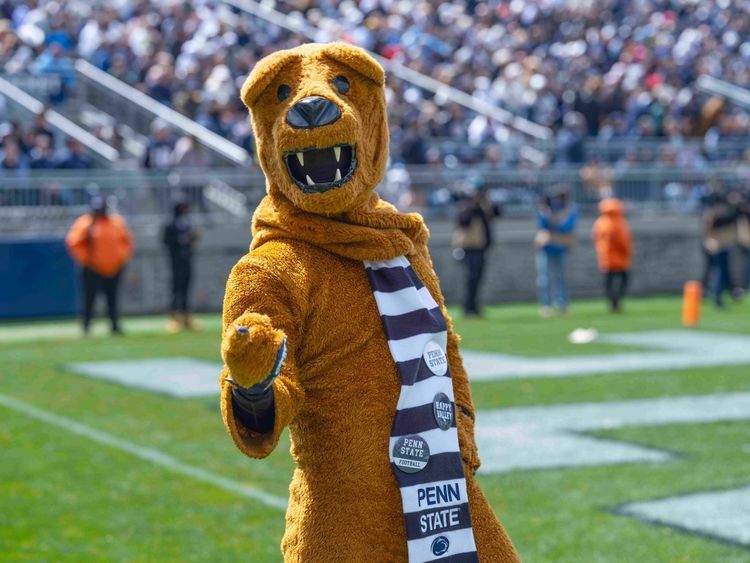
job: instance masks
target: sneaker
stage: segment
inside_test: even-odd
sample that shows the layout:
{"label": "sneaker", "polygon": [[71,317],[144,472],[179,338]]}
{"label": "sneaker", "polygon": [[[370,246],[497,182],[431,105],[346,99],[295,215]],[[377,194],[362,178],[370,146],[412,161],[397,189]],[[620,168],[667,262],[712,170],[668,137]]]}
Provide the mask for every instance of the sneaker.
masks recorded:
{"label": "sneaker", "polygon": [[539,313],[542,318],[550,318],[553,316],[554,312],[553,308],[548,306],[544,306],[539,309]]}
{"label": "sneaker", "polygon": [[181,329],[181,325],[179,321],[175,316],[171,316],[168,322],[167,328],[167,332],[173,334],[179,332]]}
{"label": "sneaker", "polygon": [[189,313],[185,313],[183,318],[182,327],[187,330],[197,330],[200,328],[200,324],[192,318],[192,317]]}

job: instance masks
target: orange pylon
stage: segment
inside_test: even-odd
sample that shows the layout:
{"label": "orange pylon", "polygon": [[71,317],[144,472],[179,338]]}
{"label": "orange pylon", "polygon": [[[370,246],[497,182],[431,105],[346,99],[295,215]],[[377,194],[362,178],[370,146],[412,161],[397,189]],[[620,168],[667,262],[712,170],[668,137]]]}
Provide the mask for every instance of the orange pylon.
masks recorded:
{"label": "orange pylon", "polygon": [[686,327],[693,327],[697,325],[700,319],[700,310],[702,294],[702,284],[697,281],[689,281],[684,284],[683,297],[682,324]]}

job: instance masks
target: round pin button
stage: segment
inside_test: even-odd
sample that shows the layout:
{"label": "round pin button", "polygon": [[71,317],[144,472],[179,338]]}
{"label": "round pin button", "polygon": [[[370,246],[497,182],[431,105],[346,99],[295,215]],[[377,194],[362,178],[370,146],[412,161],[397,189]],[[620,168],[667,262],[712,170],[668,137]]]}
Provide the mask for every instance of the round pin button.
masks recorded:
{"label": "round pin button", "polygon": [[436,375],[442,376],[446,374],[448,369],[448,361],[443,349],[438,343],[431,339],[426,345],[423,352],[423,358],[430,371]]}
{"label": "round pin button", "polygon": [[442,430],[447,430],[452,426],[453,420],[453,405],[449,398],[446,394],[440,392],[435,395],[433,402],[433,414],[438,427]]}
{"label": "round pin button", "polygon": [[426,467],[430,456],[430,451],[426,440],[417,434],[404,436],[396,440],[394,445],[392,454],[394,463],[398,469],[406,473],[417,473]]}

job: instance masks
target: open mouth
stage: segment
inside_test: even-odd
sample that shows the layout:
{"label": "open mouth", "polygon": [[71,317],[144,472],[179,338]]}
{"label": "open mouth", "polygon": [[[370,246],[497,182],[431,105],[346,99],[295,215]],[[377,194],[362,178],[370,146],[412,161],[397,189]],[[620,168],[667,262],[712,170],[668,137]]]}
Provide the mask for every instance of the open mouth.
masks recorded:
{"label": "open mouth", "polygon": [[309,193],[323,192],[340,186],[350,180],[356,168],[354,145],[343,144],[322,148],[314,148],[291,151],[284,155],[284,160],[290,175],[295,182],[304,192]]}

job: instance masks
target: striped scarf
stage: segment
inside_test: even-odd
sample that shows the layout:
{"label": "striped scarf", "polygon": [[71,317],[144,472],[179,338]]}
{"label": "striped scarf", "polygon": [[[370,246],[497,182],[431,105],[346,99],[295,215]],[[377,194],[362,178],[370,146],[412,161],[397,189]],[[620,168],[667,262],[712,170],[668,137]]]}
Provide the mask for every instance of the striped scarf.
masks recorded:
{"label": "striped scarf", "polygon": [[383,324],[391,354],[400,374],[401,390],[391,431],[390,446],[391,465],[400,489],[404,514],[410,563],[430,561],[478,562],[470,517],[466,484],[458,442],[453,387],[446,354],[447,328],[443,313],[404,256],[385,261],[365,261],[366,270]]}

